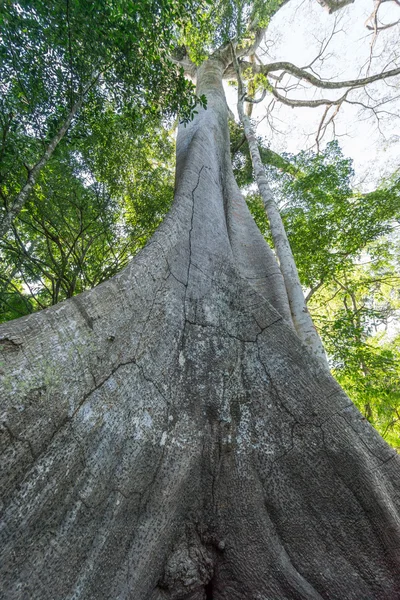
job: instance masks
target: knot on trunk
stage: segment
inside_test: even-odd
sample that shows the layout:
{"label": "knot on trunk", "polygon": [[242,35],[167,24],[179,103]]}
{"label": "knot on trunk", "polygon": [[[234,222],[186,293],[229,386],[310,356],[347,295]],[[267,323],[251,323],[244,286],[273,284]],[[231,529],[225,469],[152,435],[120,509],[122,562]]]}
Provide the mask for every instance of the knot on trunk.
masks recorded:
{"label": "knot on trunk", "polygon": [[3,337],[1,338],[0,339],[0,350],[1,350],[5,352],[16,352],[20,350],[22,346],[22,343],[20,342],[7,337]]}
{"label": "knot on trunk", "polygon": [[163,577],[159,584],[162,589],[169,592],[171,600],[203,600],[206,587],[214,575],[215,551],[204,546],[194,532],[192,532],[183,536],[175,546],[166,564]]}

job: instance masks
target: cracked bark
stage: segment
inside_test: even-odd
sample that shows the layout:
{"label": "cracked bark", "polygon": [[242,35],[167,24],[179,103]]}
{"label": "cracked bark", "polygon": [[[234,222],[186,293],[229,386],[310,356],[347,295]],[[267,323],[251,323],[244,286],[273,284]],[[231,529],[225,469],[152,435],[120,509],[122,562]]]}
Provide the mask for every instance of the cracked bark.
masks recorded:
{"label": "cracked bark", "polygon": [[174,207],[145,249],[116,277],[78,298],[0,327],[2,422],[2,463],[1,597],[5,599],[158,600],[314,599],[391,599],[400,597],[398,503],[399,460],[300,341],[290,324],[290,313],[279,268],[253,221],[234,181],[230,165],[226,105],[221,80],[226,65],[214,59],[198,69],[198,90],[208,96],[208,108],[178,133],[176,195]]}

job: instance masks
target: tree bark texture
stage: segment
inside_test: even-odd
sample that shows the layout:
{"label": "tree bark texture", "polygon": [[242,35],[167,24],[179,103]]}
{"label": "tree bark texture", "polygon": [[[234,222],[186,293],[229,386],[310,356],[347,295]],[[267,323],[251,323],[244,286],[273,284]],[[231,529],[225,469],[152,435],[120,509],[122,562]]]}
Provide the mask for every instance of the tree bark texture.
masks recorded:
{"label": "tree bark texture", "polygon": [[12,600],[167,600],[392,599],[400,597],[399,532],[399,461],[395,452],[382,440],[298,338],[293,328],[280,270],[251,217],[234,180],[229,159],[227,108],[221,83],[224,64],[214,59],[199,67],[198,88],[208,96],[208,108],[178,134],[176,196],[172,210],[145,249],[119,275],[91,291],[39,313],[3,325],[0,330],[2,421],[2,461],[1,598]]}

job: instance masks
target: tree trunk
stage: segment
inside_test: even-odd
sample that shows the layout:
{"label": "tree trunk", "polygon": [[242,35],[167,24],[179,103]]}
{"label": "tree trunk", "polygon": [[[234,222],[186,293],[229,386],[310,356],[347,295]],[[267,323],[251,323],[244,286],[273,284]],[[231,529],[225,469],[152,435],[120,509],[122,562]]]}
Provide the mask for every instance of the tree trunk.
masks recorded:
{"label": "tree trunk", "polygon": [[46,310],[0,327],[3,413],[3,513],[1,577],[3,599],[167,600],[364,599],[400,598],[398,496],[399,457],[366,422],[332,378],[306,350],[292,328],[283,281],[274,258],[251,217],[235,183],[230,166],[226,106],[221,80],[224,65],[214,59],[199,67],[198,90],[208,96],[208,108],[178,134],[176,196],[172,210],[144,250],[119,275],[91,291]]}

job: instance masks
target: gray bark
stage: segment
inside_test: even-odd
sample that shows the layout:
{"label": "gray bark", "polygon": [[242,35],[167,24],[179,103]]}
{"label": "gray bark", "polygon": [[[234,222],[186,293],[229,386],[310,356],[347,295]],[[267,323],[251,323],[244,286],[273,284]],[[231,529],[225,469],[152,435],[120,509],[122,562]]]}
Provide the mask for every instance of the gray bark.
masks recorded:
{"label": "gray bark", "polygon": [[306,351],[288,322],[289,312],[281,274],[272,255],[252,219],[234,181],[229,160],[227,109],[221,82],[224,64],[211,60],[198,69],[199,92],[208,96],[208,108],[178,134],[176,196],[173,208],[146,248],[117,276],[93,290],[44,311],[4,325],[0,328],[2,421],[2,464],[1,597],[8,600],[171,600],[388,599],[400,598],[399,553],[399,458],[362,417],[335,382]]}

